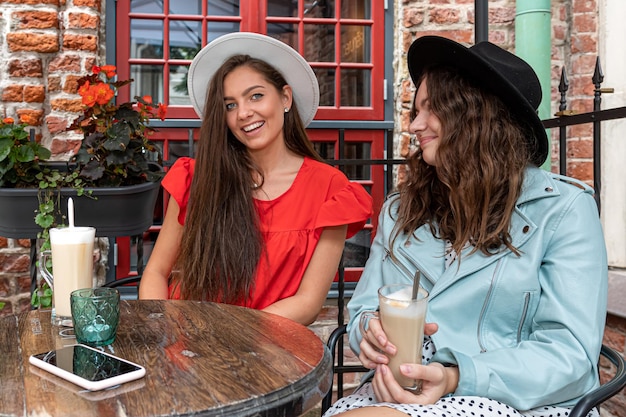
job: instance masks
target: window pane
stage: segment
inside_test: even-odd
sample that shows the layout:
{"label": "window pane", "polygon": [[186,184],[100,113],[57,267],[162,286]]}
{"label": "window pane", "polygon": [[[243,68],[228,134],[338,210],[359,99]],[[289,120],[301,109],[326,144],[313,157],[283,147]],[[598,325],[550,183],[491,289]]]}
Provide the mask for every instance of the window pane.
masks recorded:
{"label": "window pane", "polygon": [[367,107],[371,105],[370,88],[371,70],[351,69],[341,70],[341,106],[363,106]]}
{"label": "window pane", "polygon": [[341,62],[368,63],[372,62],[369,48],[371,44],[370,33],[370,27],[362,26],[342,25],[341,30]]}
{"label": "window pane", "polygon": [[208,35],[207,33],[208,43],[219,37],[226,34],[239,31],[239,22],[208,22]]}
{"label": "window pane", "polygon": [[369,256],[371,237],[371,229],[363,229],[354,236],[346,241],[345,247],[343,253],[344,257],[343,259],[345,267],[364,267]]}
{"label": "window pane", "polygon": [[267,24],[267,35],[279,40],[291,46],[293,49],[298,50],[298,33],[296,24],[282,23],[275,23],[271,24]]}
{"label": "window pane", "polygon": [[313,68],[315,74],[318,80],[320,93],[320,106],[335,106],[335,70],[327,68]]}
{"label": "window pane", "polygon": [[229,0],[207,0],[207,14],[214,16],[240,16],[240,12],[239,1]]}
{"label": "window pane", "polygon": [[335,2],[332,0],[327,0],[325,1],[313,1],[305,2],[304,7],[304,17],[309,18],[335,18]]}
{"label": "window pane", "polygon": [[146,59],[155,58],[159,59],[163,57],[163,23],[161,20],[131,19],[130,28],[131,58],[142,58]]}
{"label": "window pane", "polygon": [[303,55],[308,62],[335,62],[335,40],[334,25],[304,25],[304,32],[305,39],[304,46],[304,53]]}
{"label": "window pane", "polygon": [[161,66],[153,65],[131,65],[131,77],[134,81],[131,85],[131,97],[148,95],[152,97],[154,103],[163,102],[163,69]]}
{"label": "window pane", "polygon": [[[344,145],[344,159],[357,160],[362,160],[371,159],[371,144],[368,142],[346,142]],[[371,170],[369,165],[346,165],[343,169],[350,180],[371,180]]]}
{"label": "window pane", "polygon": [[322,159],[329,160],[335,160],[335,142],[314,142],[313,145],[314,149],[318,152]]}
{"label": "window pane", "polygon": [[170,59],[187,59],[191,60],[199,50],[201,45],[201,22],[191,21],[175,21],[170,21]]}
{"label": "window pane", "polygon": [[169,153],[169,160],[173,162],[180,157],[185,157],[189,156],[190,157],[194,156],[197,145],[197,141],[194,141],[193,149],[190,153],[190,146],[188,141],[170,141],[168,149]]}
{"label": "window pane", "polygon": [[188,66],[180,65],[170,65],[169,84],[169,105],[191,105],[188,93],[187,78]]}
{"label": "window pane", "polygon": [[371,5],[369,0],[342,0],[341,5],[341,18],[346,19],[346,18],[357,19],[371,19]]}
{"label": "window pane", "polygon": [[133,13],[159,14],[163,14],[163,2],[159,1],[147,0],[131,0],[130,5],[130,11]]}
{"label": "window pane", "polygon": [[268,16],[291,17],[298,17],[298,0],[268,0],[267,6],[268,10]]}
{"label": "window pane", "polygon": [[[187,0],[183,1],[169,1],[169,13],[172,14],[197,15],[200,15],[202,11],[202,0]],[[160,3],[159,1],[154,3]]]}

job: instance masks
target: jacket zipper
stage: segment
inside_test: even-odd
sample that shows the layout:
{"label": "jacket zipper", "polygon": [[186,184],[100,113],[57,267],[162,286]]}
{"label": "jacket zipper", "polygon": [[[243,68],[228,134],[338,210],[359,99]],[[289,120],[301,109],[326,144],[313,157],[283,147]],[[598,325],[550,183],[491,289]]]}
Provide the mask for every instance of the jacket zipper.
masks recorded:
{"label": "jacket zipper", "polygon": [[400,262],[396,262],[392,256],[390,250],[384,247],[385,255],[383,259],[383,262],[389,259],[393,265],[394,264],[401,272],[405,274],[405,276],[411,280],[412,282],[413,278],[413,275],[408,268],[401,263]]}
{"label": "jacket zipper", "polygon": [[521,341],[521,335],[526,316],[528,311],[528,307],[530,298],[530,292],[525,292],[524,299],[524,306],[521,317],[521,321],[520,321],[517,333],[517,343],[519,344]]}
{"label": "jacket zipper", "polygon": [[482,342],[482,324],[487,306],[494,287],[494,282],[500,268],[501,262],[501,258],[497,263],[496,267],[492,276],[491,283],[481,310],[479,317],[477,329],[477,340],[481,350],[481,353],[485,353],[487,350]]}

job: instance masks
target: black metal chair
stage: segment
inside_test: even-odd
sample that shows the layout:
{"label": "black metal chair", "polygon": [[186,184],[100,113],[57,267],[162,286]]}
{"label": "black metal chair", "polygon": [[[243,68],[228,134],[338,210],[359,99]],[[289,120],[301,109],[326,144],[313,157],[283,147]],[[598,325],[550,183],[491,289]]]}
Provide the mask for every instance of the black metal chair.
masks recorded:
{"label": "black metal chair", "polygon": [[[601,357],[605,358],[613,364],[616,368],[615,374],[613,378],[594,390],[582,397],[571,411],[568,417],[586,417],[589,412],[595,407],[600,406],[603,402],[617,394],[626,387],[626,362],[620,353],[606,345],[602,345],[601,352]],[[369,369],[356,365],[343,366],[343,345],[342,340],[347,331],[346,325],[342,325],[334,330],[328,340],[327,345],[330,350],[333,363],[333,371],[337,376],[337,398],[343,397],[343,374],[347,372],[365,372]],[[333,389],[332,388],[323,399],[321,412],[322,416],[332,404]]]}

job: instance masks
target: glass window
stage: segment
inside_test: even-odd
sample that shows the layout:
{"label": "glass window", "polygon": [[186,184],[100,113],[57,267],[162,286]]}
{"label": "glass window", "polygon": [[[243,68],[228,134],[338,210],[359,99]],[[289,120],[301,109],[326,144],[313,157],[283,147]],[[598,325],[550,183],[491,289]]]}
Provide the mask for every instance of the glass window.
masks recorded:
{"label": "glass window", "polygon": [[201,35],[202,31],[202,23],[198,21],[176,20],[171,20],[169,24],[169,59],[192,60],[200,49],[202,44],[202,39]]}
{"label": "glass window", "polygon": [[152,97],[154,103],[163,102],[164,100],[163,87],[163,67],[159,65],[131,65],[131,78],[135,80],[131,85],[131,97],[148,95]]}
{"label": "glass window", "polygon": [[159,20],[145,19],[131,19],[130,26],[130,58],[149,59],[158,59],[163,58],[163,21]]}
{"label": "glass window", "polygon": [[164,12],[163,7],[163,1],[143,0],[130,0],[130,12],[135,13],[162,14]]}
{"label": "glass window", "polygon": [[[196,0],[174,1],[170,0],[169,5],[169,14],[172,15],[178,14],[181,15],[198,15],[202,13],[202,0]],[[159,3],[161,2],[156,2],[152,1],[155,3]]]}
{"label": "glass window", "polygon": [[[240,1],[234,0],[207,0],[207,14],[210,16],[240,16]],[[182,3],[184,1],[178,1]]]}

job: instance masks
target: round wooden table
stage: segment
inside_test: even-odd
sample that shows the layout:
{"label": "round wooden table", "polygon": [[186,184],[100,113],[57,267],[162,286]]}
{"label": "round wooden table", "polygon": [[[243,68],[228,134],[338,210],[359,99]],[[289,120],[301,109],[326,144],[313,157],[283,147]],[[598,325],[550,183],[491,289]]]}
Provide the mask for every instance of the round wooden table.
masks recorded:
{"label": "round wooden table", "polygon": [[90,392],[29,364],[28,356],[76,343],[74,338],[63,338],[59,333],[60,328],[50,325],[50,311],[33,311],[0,319],[0,415],[95,416],[298,416],[317,404],[331,387],[332,377],[330,353],[322,341],[307,328],[282,317],[250,309],[221,304],[184,301],[121,301],[121,316],[116,341],[103,350],[145,366],[146,377],[109,390]]}

